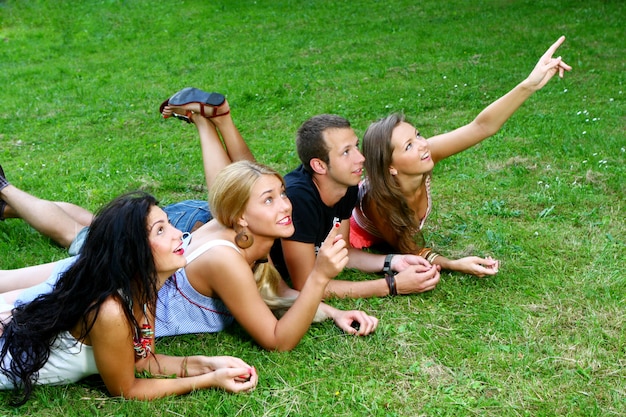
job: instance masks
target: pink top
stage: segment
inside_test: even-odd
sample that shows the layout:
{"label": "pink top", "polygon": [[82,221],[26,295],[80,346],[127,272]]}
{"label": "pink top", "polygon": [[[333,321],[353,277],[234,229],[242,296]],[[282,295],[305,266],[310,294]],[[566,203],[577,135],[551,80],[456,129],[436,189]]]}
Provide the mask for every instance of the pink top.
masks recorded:
{"label": "pink top", "polygon": [[[353,210],[350,220],[350,243],[353,248],[361,249],[371,247],[379,243],[383,243],[384,240],[381,234],[370,219],[368,219],[363,210],[362,204],[363,198],[369,190],[369,181],[366,179],[359,184],[358,201],[356,206]],[[424,217],[420,219],[419,229],[421,230],[432,209],[432,202],[430,185],[431,183],[431,175],[428,175],[425,180],[425,184],[427,197],[427,209]]]}

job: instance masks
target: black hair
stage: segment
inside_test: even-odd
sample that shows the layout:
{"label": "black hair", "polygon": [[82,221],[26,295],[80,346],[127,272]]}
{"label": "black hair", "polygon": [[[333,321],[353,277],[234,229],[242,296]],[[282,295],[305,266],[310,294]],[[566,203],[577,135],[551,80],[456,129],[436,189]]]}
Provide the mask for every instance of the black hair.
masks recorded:
{"label": "black hair", "polygon": [[133,314],[131,301],[147,305],[153,314],[157,296],[157,274],[149,240],[147,218],[151,209],[158,202],[152,195],[142,192],[131,192],[115,199],[100,210],[92,224],[78,259],[67,271],[63,273],[50,293],[41,295],[31,302],[16,307],[9,322],[3,325],[3,332],[0,338],[0,370],[13,383],[14,391],[13,405],[22,405],[28,400],[37,381],[39,370],[46,364],[51,352],[51,348],[59,333],[73,329],[79,322],[83,323],[79,340],[88,335],[96,320],[100,307],[106,299],[112,296],[119,299],[131,328],[140,328]]}

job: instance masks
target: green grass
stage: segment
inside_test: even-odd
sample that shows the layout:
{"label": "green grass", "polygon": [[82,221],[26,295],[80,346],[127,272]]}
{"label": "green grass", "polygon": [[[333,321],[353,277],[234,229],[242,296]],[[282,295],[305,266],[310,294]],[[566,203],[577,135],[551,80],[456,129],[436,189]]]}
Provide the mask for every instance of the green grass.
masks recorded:
{"label": "green grass", "polygon": [[[370,122],[393,111],[404,111],[426,137],[460,126],[525,77],[544,50],[563,33],[568,39],[559,52],[575,70],[531,97],[495,137],[438,165],[433,186],[435,208],[426,228],[426,238],[447,255],[490,254],[502,261],[501,271],[495,278],[481,279],[446,273],[435,292],[409,297],[331,301],[336,307],[364,309],[382,320],[375,335],[361,340],[341,334],[330,322],[314,326],[294,351],[287,353],[263,352],[237,327],[221,334],[184,336],[159,340],[158,350],[173,354],[226,354],[238,356],[259,368],[260,386],[251,394],[233,395],[211,390],[147,403],[110,398],[98,378],[67,387],[39,387],[30,402],[16,410],[3,404],[7,393],[0,393],[0,415],[117,415],[418,416],[614,416],[626,414],[626,251],[625,247],[626,157],[624,90],[626,3],[600,0],[480,1],[230,1],[6,1],[0,2],[0,161],[12,183],[43,198],[77,203],[93,210],[125,190],[143,188],[153,193],[165,204],[187,198],[206,198],[201,160],[194,127],[159,118],[158,104],[183,86],[195,86],[227,94],[237,123],[258,159],[286,173],[298,163],[292,140],[298,125],[311,115],[329,111],[349,118],[360,136]],[[66,253],[16,219],[0,223],[0,268],[14,268],[64,258]],[[368,279],[364,274],[346,270],[342,277]]]}

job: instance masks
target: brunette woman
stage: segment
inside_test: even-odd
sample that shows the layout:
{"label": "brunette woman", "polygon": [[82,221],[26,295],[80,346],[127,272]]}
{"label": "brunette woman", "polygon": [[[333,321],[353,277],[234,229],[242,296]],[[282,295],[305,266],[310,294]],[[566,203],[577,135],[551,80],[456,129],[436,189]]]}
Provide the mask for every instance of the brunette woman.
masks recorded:
{"label": "brunette woman", "polygon": [[421,255],[433,264],[439,265],[444,269],[457,271],[478,276],[493,275],[498,272],[499,262],[489,257],[485,258],[471,256],[458,259],[449,259],[425,247],[421,231],[432,208],[431,189],[433,169],[438,162],[466,149],[495,134],[519,107],[536,91],[540,89],[557,73],[561,76],[572,68],[559,57],[553,58],[554,53],[566,38],[561,36],[543,55],[527,78],[506,94],[487,107],[470,123],[455,130],[425,139],[415,127],[406,121],[403,115],[393,114],[370,125],[363,138],[363,152],[367,177],[360,185],[359,200],[351,218],[350,242],[353,247],[359,248],[374,247],[384,243],[400,253],[412,253]]}
{"label": "brunette woman", "polygon": [[[154,343],[155,312],[158,290],[173,273],[186,265],[181,232],[170,225],[166,215],[157,205],[153,197],[144,193],[135,193],[119,197],[106,206],[95,218],[79,258],[71,258],[65,271],[60,273],[51,291],[43,293],[27,304],[18,303],[2,326],[0,361],[0,388],[16,390],[16,404],[23,404],[31,396],[35,384],[67,384],[93,374],[100,374],[111,395],[146,400],[176,394],[184,394],[196,389],[217,387],[234,392],[251,390],[256,385],[258,378],[254,369],[237,358],[200,356],[176,357],[156,354]],[[136,378],[136,372],[157,376],[166,376],[174,378]]]}

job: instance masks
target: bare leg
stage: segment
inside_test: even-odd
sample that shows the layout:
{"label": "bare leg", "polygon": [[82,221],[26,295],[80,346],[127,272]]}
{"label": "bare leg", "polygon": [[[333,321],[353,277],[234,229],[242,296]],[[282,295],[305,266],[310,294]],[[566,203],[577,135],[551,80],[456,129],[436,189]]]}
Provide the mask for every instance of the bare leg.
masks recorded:
{"label": "bare leg", "polygon": [[[226,101],[216,109],[211,106],[205,106],[205,114],[212,115],[210,119],[200,116],[200,103],[192,103],[182,106],[166,106],[163,112],[164,116],[174,113],[187,115],[196,126],[200,138],[204,165],[204,169],[207,186],[210,190],[213,181],[216,176],[224,167],[233,162],[241,160],[254,160],[254,157],[236,127],[229,112],[230,108]],[[219,125],[220,133],[215,126]],[[219,133],[223,134],[221,139]]]}
{"label": "bare leg", "polygon": [[[57,262],[55,262],[29,267],[12,270],[0,270],[0,322],[5,323],[12,315],[12,309],[17,299],[26,289],[40,284],[46,281],[50,276]],[[0,327],[0,335],[3,333]]]}
{"label": "bare leg", "polygon": [[[78,232],[86,225],[78,222],[60,206],[51,201],[40,199],[25,192],[10,184],[0,191],[0,196],[7,204],[5,212],[10,208],[21,218],[42,234],[49,237],[63,247],[67,248],[75,238]],[[78,216],[86,217],[84,212]],[[70,207],[79,207],[67,204]]]}
{"label": "bare leg", "polygon": [[[92,223],[94,216],[90,211],[74,204],[65,202],[52,202],[55,204],[65,212],[78,223],[84,226],[88,226]],[[21,218],[20,214],[14,209],[9,205],[7,205],[4,212],[4,218]]]}
{"label": "bare leg", "polygon": [[84,227],[90,226],[94,218],[94,214],[88,210],[84,208],[71,203],[65,202],[53,202],[58,206],[70,217],[76,222],[80,224],[83,228]]}
{"label": "bare leg", "polygon": [[[235,161],[244,160],[255,161],[255,159],[247,144],[244,140],[234,123],[230,113],[215,116],[211,119],[221,135],[227,151],[233,162]],[[226,101],[222,106],[229,104]]]}
{"label": "bare leg", "polygon": [[[256,161],[247,144],[244,140],[233,121],[228,101],[226,99],[224,103],[216,108],[210,105],[204,105],[204,112],[217,129],[223,141],[231,162],[242,160]],[[172,113],[185,114],[198,126],[198,121],[194,113],[201,113],[201,103],[192,103],[182,106],[165,106],[163,113],[165,115],[171,115]]]}
{"label": "bare leg", "polygon": [[9,299],[9,295],[4,293],[8,293],[17,290],[21,290],[40,284],[49,278],[57,262],[51,262],[34,266],[10,270],[0,270],[0,294],[5,295],[5,300],[8,302],[13,302],[15,297]]}

